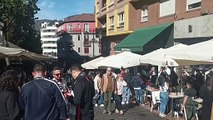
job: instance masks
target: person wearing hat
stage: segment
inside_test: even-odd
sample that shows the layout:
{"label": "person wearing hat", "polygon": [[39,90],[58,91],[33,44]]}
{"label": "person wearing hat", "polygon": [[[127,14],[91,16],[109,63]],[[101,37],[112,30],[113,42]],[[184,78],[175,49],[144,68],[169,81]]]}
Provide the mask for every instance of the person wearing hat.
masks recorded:
{"label": "person wearing hat", "polygon": [[193,88],[192,87],[192,80],[194,80],[190,77],[187,77],[186,86],[187,87],[184,93],[184,96],[182,105],[181,110],[184,110],[184,107],[186,111],[185,111],[187,116],[187,120],[191,120],[194,116],[195,118],[195,111],[196,113],[195,108],[195,104],[193,100],[193,99],[196,95],[197,93],[195,89]]}

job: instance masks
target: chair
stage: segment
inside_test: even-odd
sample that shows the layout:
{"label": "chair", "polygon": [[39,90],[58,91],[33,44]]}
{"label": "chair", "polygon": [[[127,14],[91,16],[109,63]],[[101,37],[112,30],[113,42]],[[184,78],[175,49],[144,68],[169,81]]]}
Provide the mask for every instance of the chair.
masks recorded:
{"label": "chair", "polygon": [[152,112],[155,104],[156,105],[157,105],[159,111],[160,97],[160,91],[153,91],[151,94],[152,102],[151,100],[152,105],[151,103],[151,107],[150,111]]}
{"label": "chair", "polygon": [[[196,108],[195,103],[191,97],[188,97],[187,103],[192,106],[193,110],[192,111],[195,116],[196,120],[199,120],[197,110],[197,106]],[[185,120],[187,120],[188,117],[187,114],[185,106],[184,107],[184,116]]]}

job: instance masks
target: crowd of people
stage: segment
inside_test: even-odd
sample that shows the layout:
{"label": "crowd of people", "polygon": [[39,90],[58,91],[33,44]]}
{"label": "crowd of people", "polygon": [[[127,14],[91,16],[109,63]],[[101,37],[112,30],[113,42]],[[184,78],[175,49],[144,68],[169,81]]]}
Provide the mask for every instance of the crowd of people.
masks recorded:
{"label": "crowd of people", "polygon": [[[189,73],[184,69],[180,76],[174,68],[170,68],[167,66],[161,67],[160,71],[157,71],[154,66],[150,68],[150,71],[143,71],[134,75],[130,73],[129,69],[120,68],[120,72],[116,74],[112,70],[112,68],[107,68],[105,75],[99,72],[94,78],[95,87],[96,93],[96,102],[95,106],[99,106],[104,107],[103,113],[111,115],[113,110],[116,113],[124,114],[122,105],[131,103],[135,101],[136,105],[143,106],[148,103],[151,104],[152,100],[149,100],[149,96],[151,95],[150,87],[154,91],[159,91],[159,117],[166,117],[166,114],[173,109],[174,109],[177,114],[183,115],[184,109],[188,120],[190,120],[196,117],[197,111],[197,106],[192,99],[199,98],[203,99],[202,108],[202,113],[199,113],[200,119],[205,120],[209,120],[211,115],[211,105],[213,101],[213,96],[212,98],[213,92],[213,73],[212,69],[206,70],[208,71],[195,70],[193,74]],[[184,96],[177,99],[176,98],[174,103],[174,108],[171,108],[171,101],[169,98],[170,93],[182,94]],[[116,108],[112,109],[112,104],[111,104],[114,100]]]}
{"label": "crowd of people", "polygon": [[[32,80],[26,82],[28,75],[22,70],[18,68],[11,68],[2,73],[0,79],[0,120],[44,120],[94,120],[94,106],[99,107],[97,106],[103,107],[103,114],[111,115],[114,113],[124,115],[124,105],[136,103],[139,106],[144,106],[150,102],[148,98],[150,94],[149,88],[160,91],[159,98],[159,117],[165,117],[168,112],[170,104],[169,94],[172,92],[179,93],[184,92],[184,97],[175,101],[173,106],[175,107],[174,110],[181,114],[184,109],[187,111],[187,119],[192,119],[195,115],[196,106],[193,102],[193,99],[199,97],[203,99],[201,116],[202,120],[210,120],[211,112],[211,108],[213,100],[213,71],[209,70],[204,73],[198,70],[197,70],[195,74],[190,74],[184,70],[182,75],[177,74],[176,70],[167,66],[163,67],[158,71],[152,66],[149,71],[145,71],[139,72],[133,75],[131,71],[128,69],[121,68],[117,73],[109,66],[106,70],[86,71],[78,64],[74,64],[65,72],[59,67],[54,67],[50,73],[47,72],[47,68],[42,64],[36,64],[32,71]],[[179,83],[181,79],[182,84]]]}
{"label": "crowd of people", "polygon": [[20,119],[28,120],[69,120],[67,119],[76,120],[94,120],[93,102],[93,98],[95,90],[93,80],[85,74],[82,70],[81,66],[76,64],[70,67],[68,74],[65,78],[71,78],[67,76],[72,76],[73,80],[69,80],[69,87],[63,78],[63,74],[61,68],[57,67],[53,68],[52,75],[52,79],[46,78],[47,70],[45,66],[41,64],[38,64],[34,66],[32,74],[33,78],[30,82],[24,83],[26,76],[25,72],[20,72],[20,70],[14,69],[7,70],[1,75],[0,80],[0,120],[22,120]]}

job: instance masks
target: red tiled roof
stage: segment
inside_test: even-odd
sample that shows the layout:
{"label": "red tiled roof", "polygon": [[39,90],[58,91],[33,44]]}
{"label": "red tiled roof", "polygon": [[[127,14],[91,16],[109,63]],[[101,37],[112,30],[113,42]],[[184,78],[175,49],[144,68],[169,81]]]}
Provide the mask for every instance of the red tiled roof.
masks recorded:
{"label": "red tiled roof", "polygon": [[64,22],[94,22],[95,20],[95,15],[91,13],[85,13],[83,14],[82,14],[70,16],[64,19]]}

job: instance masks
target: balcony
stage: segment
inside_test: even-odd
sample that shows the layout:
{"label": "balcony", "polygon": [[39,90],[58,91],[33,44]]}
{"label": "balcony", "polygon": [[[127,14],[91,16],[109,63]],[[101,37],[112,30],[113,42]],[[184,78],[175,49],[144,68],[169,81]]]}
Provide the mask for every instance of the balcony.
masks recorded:
{"label": "balcony", "polygon": [[66,31],[69,33],[81,33],[82,29],[81,31],[81,28],[71,28],[73,29]]}

